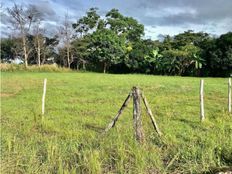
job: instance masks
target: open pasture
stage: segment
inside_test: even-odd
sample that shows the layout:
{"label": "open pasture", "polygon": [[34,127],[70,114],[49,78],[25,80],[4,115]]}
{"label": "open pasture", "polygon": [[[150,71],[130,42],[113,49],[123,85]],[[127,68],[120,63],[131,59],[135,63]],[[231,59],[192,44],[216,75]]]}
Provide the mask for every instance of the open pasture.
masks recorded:
{"label": "open pasture", "polygon": [[[199,90],[200,78],[186,77],[175,77],[144,75],[120,75],[70,72],[64,73],[1,72],[1,173],[117,173],[193,173],[214,172],[232,166],[232,115],[228,114],[227,105],[228,78],[204,78],[205,82],[204,90],[205,96],[205,122],[200,122]],[[133,86],[137,86],[141,88],[146,96],[163,136],[159,138],[153,128],[143,106],[142,111],[142,120],[146,138],[145,143],[141,145],[135,141],[133,127],[133,107],[131,102],[119,119],[116,126],[104,135],[102,133],[108,124],[116,114]],[[41,102],[43,90],[43,78],[47,78],[47,89],[44,119],[41,116]]]}

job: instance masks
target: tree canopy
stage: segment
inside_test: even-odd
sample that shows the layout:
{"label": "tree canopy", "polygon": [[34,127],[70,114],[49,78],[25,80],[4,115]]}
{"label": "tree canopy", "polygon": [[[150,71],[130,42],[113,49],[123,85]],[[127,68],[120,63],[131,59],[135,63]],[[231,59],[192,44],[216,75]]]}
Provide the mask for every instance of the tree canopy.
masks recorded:
{"label": "tree canopy", "polygon": [[[57,37],[58,33],[53,36],[49,36],[42,32],[30,32],[30,26],[34,26],[38,25],[36,31],[43,31],[37,20],[39,16],[36,17],[36,11],[30,7],[26,8],[15,5],[12,9],[8,9],[8,13],[13,17],[13,25],[16,25],[19,32],[19,36],[2,39],[1,46],[1,60],[12,59],[18,56],[23,57],[30,64],[35,64],[46,63],[49,57],[54,57],[54,61],[61,66],[92,71],[110,72],[117,73],[142,73],[164,75],[201,76],[230,76],[232,73],[232,31],[217,37],[203,32],[196,32],[189,30],[174,36],[167,35],[161,40],[144,39],[144,25],[140,23],[134,18],[123,15],[118,9],[112,9],[106,12],[105,16],[99,14],[98,8],[90,8],[85,15],[79,18],[75,23],[71,23],[68,18],[64,24],[58,28],[65,28],[59,38]],[[17,21],[17,15],[18,13],[25,17]]]}

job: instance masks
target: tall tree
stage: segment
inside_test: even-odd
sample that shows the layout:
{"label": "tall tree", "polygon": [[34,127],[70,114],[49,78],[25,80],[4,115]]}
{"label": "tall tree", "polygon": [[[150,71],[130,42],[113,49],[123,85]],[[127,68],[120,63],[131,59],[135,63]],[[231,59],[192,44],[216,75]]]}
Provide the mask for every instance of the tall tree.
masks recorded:
{"label": "tall tree", "polygon": [[30,49],[28,45],[27,44],[27,36],[30,30],[32,23],[36,21],[39,17],[39,15],[38,11],[34,8],[30,7],[30,6],[26,8],[21,5],[13,4],[15,5],[11,8],[7,8],[8,13],[11,17],[11,22],[15,28],[19,30],[20,34],[20,36],[22,39],[22,45],[23,49],[25,66],[27,67],[28,65],[28,58],[30,51]]}
{"label": "tall tree", "polygon": [[33,41],[35,42],[33,42],[37,55],[37,65],[40,66],[41,64],[41,51],[43,51],[42,49],[45,42],[45,38],[44,35],[45,31],[44,29],[40,27],[40,21],[37,21],[33,29],[34,38]]}
{"label": "tall tree", "polygon": [[72,68],[80,69],[79,68],[79,66],[82,65],[82,69],[85,70],[86,70],[86,65],[89,61],[88,58],[89,54],[88,51],[88,47],[90,43],[90,37],[83,37],[75,39],[72,43],[73,55],[75,58],[74,64]]}
{"label": "tall tree", "polygon": [[137,20],[131,17],[126,17],[121,14],[118,9],[111,9],[106,15],[106,23],[107,27],[111,27],[109,28],[114,31],[119,35],[124,34],[129,41],[139,41],[144,34],[144,27],[143,25],[138,23]]}
{"label": "tall tree", "polygon": [[70,64],[72,63],[71,57],[72,59],[71,52],[71,44],[73,37],[73,30],[70,20],[69,22],[69,17],[66,13],[65,18],[63,22],[61,27],[60,28],[60,33],[61,39],[63,42],[64,46],[66,49],[67,66],[69,68],[70,68]]}
{"label": "tall tree", "polygon": [[[91,8],[86,12],[86,16],[84,16],[77,21],[77,22],[72,25],[76,32],[81,37],[82,37],[88,33],[88,32],[92,31],[92,32],[97,29],[98,24],[100,17],[101,16],[97,14],[97,10],[99,9],[95,8]],[[102,26],[102,21],[103,23],[102,19],[100,23]]]}
{"label": "tall tree", "polygon": [[17,55],[18,51],[17,46],[18,39],[16,38],[5,38],[1,39],[1,44],[0,42],[1,48],[0,50],[1,60],[5,59],[3,60],[5,61],[9,61],[10,59],[14,59]]}
{"label": "tall tree", "polygon": [[120,37],[111,30],[107,29],[102,29],[104,30],[99,30],[93,33],[91,37],[91,41],[89,47],[89,54],[91,57],[92,61],[102,64],[103,68],[103,72],[105,73],[109,67],[113,64],[116,64],[123,60],[122,59],[122,58],[125,54],[126,47],[125,44],[125,39],[124,37]]}
{"label": "tall tree", "polygon": [[232,32],[228,32],[228,33],[222,35],[218,38],[210,42],[207,52],[208,52],[209,57],[207,57],[208,68],[212,69],[211,70],[211,75],[214,76],[230,76],[232,73]]}
{"label": "tall tree", "polygon": [[55,55],[56,57],[57,53],[56,48],[59,43],[59,40],[57,35],[56,35],[52,37],[45,37],[44,39],[44,43],[42,49],[42,59],[41,64],[43,64],[47,61],[45,60],[50,57]]}

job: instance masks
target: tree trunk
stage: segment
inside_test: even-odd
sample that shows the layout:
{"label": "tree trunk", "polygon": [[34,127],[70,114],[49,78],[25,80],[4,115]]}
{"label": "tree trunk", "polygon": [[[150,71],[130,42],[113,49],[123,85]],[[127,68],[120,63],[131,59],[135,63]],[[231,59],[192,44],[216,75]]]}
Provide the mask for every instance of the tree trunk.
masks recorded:
{"label": "tree trunk", "polygon": [[70,52],[71,56],[70,66],[73,61],[75,59],[72,57],[74,57],[72,53],[71,54]]}
{"label": "tree trunk", "polygon": [[70,49],[68,45],[67,47],[67,60],[68,68],[70,68]]}
{"label": "tree trunk", "polygon": [[40,59],[41,55],[41,51],[40,47],[39,38],[37,38],[37,43],[38,45],[37,50],[37,54],[38,58],[37,56],[38,61],[37,59],[38,64],[39,68],[41,64]]}
{"label": "tree trunk", "polygon": [[83,61],[82,65],[84,66],[82,67],[85,72],[86,69],[86,65],[84,64],[87,64]]}
{"label": "tree trunk", "polygon": [[22,37],[23,45],[24,57],[25,65],[26,69],[28,66],[28,54],[26,46],[26,40],[25,36]]}
{"label": "tree trunk", "polygon": [[103,73],[106,73],[107,63],[105,61],[104,63],[103,67],[104,65],[103,69]]}
{"label": "tree trunk", "polygon": [[133,118],[134,122],[135,136],[137,140],[139,143],[143,143],[144,139],[144,134],[142,126],[141,111],[141,97],[139,88],[135,87],[134,86],[132,90],[133,92]]}
{"label": "tree trunk", "polygon": [[28,65],[28,55],[26,51],[25,53],[25,66],[27,69]]}
{"label": "tree trunk", "polygon": [[43,65],[45,63],[46,55],[45,56],[45,52],[44,50],[43,58],[41,64]]}
{"label": "tree trunk", "polygon": [[79,68],[79,63],[77,62],[76,69],[78,72]]}

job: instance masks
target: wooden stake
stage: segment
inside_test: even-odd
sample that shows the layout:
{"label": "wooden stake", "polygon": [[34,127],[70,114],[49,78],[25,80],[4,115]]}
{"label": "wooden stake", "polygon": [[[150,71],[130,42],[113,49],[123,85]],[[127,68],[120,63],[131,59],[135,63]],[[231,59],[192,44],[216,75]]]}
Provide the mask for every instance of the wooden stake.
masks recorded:
{"label": "wooden stake", "polygon": [[228,83],[228,112],[231,113],[231,78],[229,78]]}
{"label": "wooden stake", "polygon": [[45,102],[46,90],[46,86],[47,80],[45,77],[44,82],[43,92],[42,101],[42,115],[44,115],[45,109]]}
{"label": "wooden stake", "polygon": [[135,87],[132,88],[133,102],[133,118],[134,122],[135,136],[137,140],[141,143],[143,143],[144,139],[144,133],[142,127],[141,111],[140,92],[139,88]]}
{"label": "wooden stake", "polygon": [[200,117],[201,121],[204,121],[205,120],[204,109],[204,80],[201,80],[200,83]]}
{"label": "wooden stake", "polygon": [[133,117],[135,136],[136,140],[140,143],[143,143],[144,141],[144,132],[142,127],[141,108],[141,96],[145,105],[148,115],[149,115],[153,125],[159,136],[163,135],[162,134],[159,129],[155,119],[154,118],[150,108],[149,107],[148,103],[144,95],[141,93],[139,88],[135,87],[133,87],[132,90],[127,97],[122,105],[120,109],[116,115],[113,120],[107,127],[104,132],[106,132],[108,131],[115,126],[116,123],[123,111],[127,106],[132,96],[133,98]]}
{"label": "wooden stake", "polygon": [[158,134],[160,137],[162,135],[161,131],[159,129],[155,119],[149,106],[145,96],[144,97],[143,93],[141,93],[141,96],[143,100],[145,106],[148,114],[150,118],[152,123],[155,130]]}
{"label": "wooden stake", "polygon": [[132,94],[131,91],[129,94],[122,105],[120,109],[116,115],[113,120],[107,127],[105,130],[105,132],[106,132],[113,127],[114,127],[118,119],[122,113],[123,111],[127,106],[131,98]]}

